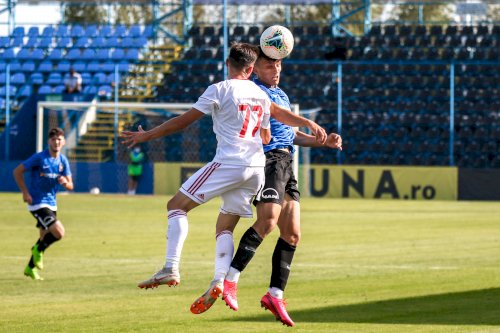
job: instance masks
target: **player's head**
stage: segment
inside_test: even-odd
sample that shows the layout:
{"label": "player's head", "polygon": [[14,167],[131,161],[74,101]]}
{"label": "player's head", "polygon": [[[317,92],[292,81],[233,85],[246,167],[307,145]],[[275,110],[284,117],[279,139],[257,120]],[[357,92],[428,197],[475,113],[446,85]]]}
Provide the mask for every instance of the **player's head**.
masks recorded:
{"label": "player's head", "polygon": [[260,52],[258,47],[250,44],[244,43],[234,43],[230,49],[228,58],[227,62],[230,72],[233,71],[234,75],[235,73],[242,74],[248,78],[251,74],[253,70],[254,64],[258,57]]}
{"label": "player's head", "polygon": [[60,128],[53,128],[49,130],[48,135],[48,140],[49,150],[55,153],[57,153],[61,150],[65,143],[64,131]]}
{"label": "player's head", "polygon": [[272,87],[277,86],[279,83],[281,70],[282,70],[282,59],[275,59],[271,58],[266,55],[261,51],[257,60],[254,67],[254,72],[260,81],[266,85]]}

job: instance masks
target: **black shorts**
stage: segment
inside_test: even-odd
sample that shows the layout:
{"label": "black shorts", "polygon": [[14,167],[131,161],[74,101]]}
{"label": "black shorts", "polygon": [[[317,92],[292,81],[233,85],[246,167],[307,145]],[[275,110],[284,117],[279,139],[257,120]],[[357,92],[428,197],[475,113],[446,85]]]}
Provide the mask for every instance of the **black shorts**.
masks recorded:
{"label": "black shorts", "polygon": [[286,193],[295,201],[300,201],[300,192],[298,191],[297,182],[294,175],[293,168],[293,159],[290,153],[278,149],[274,149],[266,153],[265,182],[262,190],[257,195],[254,201],[255,206],[258,202],[282,204]]}
{"label": "black shorts", "polygon": [[36,227],[45,229],[46,230],[53,224],[57,221],[57,215],[56,211],[54,211],[48,208],[44,207],[34,211],[31,211],[31,213],[37,220],[37,222]]}

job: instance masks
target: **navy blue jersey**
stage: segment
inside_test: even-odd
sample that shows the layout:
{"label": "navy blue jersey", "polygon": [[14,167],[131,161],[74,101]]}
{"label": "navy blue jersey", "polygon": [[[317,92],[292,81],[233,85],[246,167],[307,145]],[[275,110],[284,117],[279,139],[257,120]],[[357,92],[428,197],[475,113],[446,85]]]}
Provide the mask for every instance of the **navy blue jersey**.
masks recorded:
{"label": "navy blue jersey", "polygon": [[66,157],[61,154],[55,158],[52,157],[47,149],[43,151],[35,154],[22,163],[25,169],[30,171],[31,175],[31,179],[29,187],[29,192],[32,198],[32,204],[28,206],[30,211],[45,207],[49,208],[53,210],[57,210],[56,195],[59,185],[57,178],[60,176],[70,176],[71,174],[69,163]]}
{"label": "navy blue jersey", "polygon": [[[277,148],[288,148],[292,154],[294,152],[293,141],[295,137],[295,133],[292,127],[284,124],[271,117],[271,140],[269,144],[263,144],[264,153]],[[254,78],[254,82],[264,91],[265,91],[271,100],[271,101],[284,108],[291,110],[291,107],[289,99],[285,92],[278,87],[273,88],[269,88],[256,78]]]}

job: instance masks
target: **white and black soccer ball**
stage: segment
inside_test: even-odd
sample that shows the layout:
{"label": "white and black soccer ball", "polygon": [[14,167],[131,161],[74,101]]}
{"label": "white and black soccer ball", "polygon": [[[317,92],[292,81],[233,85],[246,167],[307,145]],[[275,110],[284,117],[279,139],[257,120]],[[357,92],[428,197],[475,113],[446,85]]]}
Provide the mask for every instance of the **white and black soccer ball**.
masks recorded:
{"label": "white and black soccer ball", "polygon": [[96,195],[100,194],[100,189],[98,187],[94,187],[92,188],[91,188],[89,192],[90,192],[90,194]]}
{"label": "white and black soccer ball", "polygon": [[294,39],[292,34],[288,28],[278,25],[273,25],[264,30],[260,38],[260,46],[265,55],[273,59],[282,59],[288,56],[292,52],[294,45]]}

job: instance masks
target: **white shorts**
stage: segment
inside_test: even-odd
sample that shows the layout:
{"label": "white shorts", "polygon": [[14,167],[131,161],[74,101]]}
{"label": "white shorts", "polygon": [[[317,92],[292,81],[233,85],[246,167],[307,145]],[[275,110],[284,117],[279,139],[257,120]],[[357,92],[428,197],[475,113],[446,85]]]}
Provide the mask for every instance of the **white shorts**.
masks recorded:
{"label": "white shorts", "polygon": [[219,196],[223,199],[223,203],[220,209],[221,213],[237,215],[250,218],[253,216],[251,203],[253,198],[264,184],[264,167],[253,167],[234,165],[226,165],[215,162],[210,162],[199,170],[181,185],[180,191],[194,201],[200,204],[207,202],[213,198]]}

